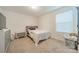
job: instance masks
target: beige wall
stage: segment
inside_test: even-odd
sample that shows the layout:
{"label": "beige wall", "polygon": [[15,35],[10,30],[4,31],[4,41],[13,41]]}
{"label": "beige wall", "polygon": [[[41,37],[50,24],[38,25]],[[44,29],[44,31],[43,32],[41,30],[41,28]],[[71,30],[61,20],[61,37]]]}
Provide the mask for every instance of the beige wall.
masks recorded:
{"label": "beige wall", "polygon": [[55,15],[52,13],[39,17],[39,29],[50,31],[50,32],[55,31]]}
{"label": "beige wall", "polygon": [[37,18],[32,16],[22,14],[9,11],[2,10],[2,12],[6,17],[6,27],[10,29],[11,29],[11,31],[12,33],[25,31],[25,26],[32,25],[38,25]]}

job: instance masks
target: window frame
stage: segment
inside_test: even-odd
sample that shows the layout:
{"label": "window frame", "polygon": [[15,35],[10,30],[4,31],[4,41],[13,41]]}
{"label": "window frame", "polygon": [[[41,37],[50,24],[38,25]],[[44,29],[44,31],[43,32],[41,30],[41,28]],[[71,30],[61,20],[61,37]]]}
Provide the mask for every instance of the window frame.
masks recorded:
{"label": "window frame", "polygon": [[[62,31],[57,31],[57,28],[56,28],[56,32],[62,32],[62,33],[71,33],[71,32],[77,32],[77,10],[76,7],[73,7],[73,8],[66,8],[66,9],[62,9],[62,11],[60,9],[58,13],[56,13],[56,16],[57,14],[62,13],[72,10],[73,13],[72,12],[73,20],[72,20],[73,21],[73,24],[72,24],[72,31],[71,32],[62,32]],[[76,15],[76,16],[75,15]],[[76,20],[76,21],[75,20]],[[74,21],[75,21],[75,22]],[[76,23],[75,22],[76,22]],[[56,24],[57,25],[57,24]],[[76,29],[75,29],[76,28]]]}

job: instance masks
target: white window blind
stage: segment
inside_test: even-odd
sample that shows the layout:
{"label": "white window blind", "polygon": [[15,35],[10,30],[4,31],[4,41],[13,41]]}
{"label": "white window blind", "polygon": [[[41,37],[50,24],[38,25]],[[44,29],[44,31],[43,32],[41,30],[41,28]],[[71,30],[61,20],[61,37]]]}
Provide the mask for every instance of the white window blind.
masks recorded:
{"label": "white window blind", "polygon": [[59,32],[72,32],[73,30],[73,10],[68,10],[70,11],[66,11],[62,13],[57,14],[56,17],[56,31]]}

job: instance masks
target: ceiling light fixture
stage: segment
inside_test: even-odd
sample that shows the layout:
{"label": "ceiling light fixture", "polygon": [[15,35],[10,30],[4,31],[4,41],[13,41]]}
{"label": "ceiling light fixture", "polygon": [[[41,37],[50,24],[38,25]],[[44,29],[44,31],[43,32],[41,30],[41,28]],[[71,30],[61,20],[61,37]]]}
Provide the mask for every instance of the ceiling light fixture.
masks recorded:
{"label": "ceiling light fixture", "polygon": [[30,8],[34,9],[35,10],[39,9],[38,8],[38,6],[31,6]]}

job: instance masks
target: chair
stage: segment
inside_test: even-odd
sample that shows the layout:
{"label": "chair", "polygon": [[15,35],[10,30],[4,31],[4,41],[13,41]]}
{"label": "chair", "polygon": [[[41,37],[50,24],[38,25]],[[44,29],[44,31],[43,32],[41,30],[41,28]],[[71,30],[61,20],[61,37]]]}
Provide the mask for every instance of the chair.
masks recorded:
{"label": "chair", "polygon": [[77,34],[73,33],[68,33],[64,35],[66,46],[69,46],[71,48],[77,49]]}

